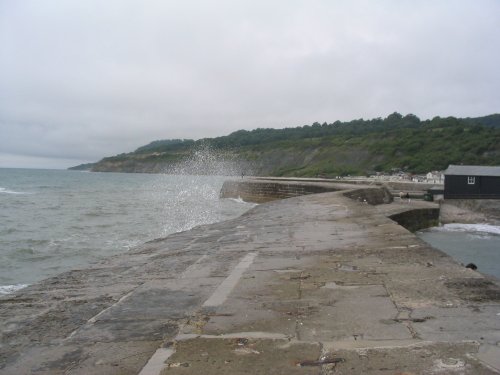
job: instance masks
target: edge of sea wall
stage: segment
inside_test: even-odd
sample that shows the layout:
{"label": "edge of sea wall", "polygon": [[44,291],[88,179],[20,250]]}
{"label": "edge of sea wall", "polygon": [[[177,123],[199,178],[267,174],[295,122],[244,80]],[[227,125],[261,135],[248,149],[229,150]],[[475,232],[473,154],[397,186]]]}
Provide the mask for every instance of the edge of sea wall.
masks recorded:
{"label": "edge of sea wall", "polygon": [[[311,180],[302,180],[296,181],[288,179],[284,180],[260,178],[256,179],[232,180],[225,181],[220,193],[221,198],[238,198],[256,203],[263,203],[275,200],[305,195],[328,192],[343,191],[343,195],[354,200],[372,205],[387,204],[393,202],[394,198],[387,187],[378,185],[345,184],[337,182],[330,182]],[[388,217],[411,232],[439,225],[440,219],[440,207],[430,208],[413,207],[403,212],[398,212]],[[407,190],[417,191],[421,186],[410,186],[406,183]]]}
{"label": "edge of sea wall", "polygon": [[331,192],[343,190],[342,186],[336,184],[317,182],[295,181],[284,181],[248,179],[242,179],[241,181],[237,180],[228,180],[224,182],[220,194],[220,198],[240,198],[246,201],[257,203],[263,203],[279,199],[284,199],[298,196],[318,193]]}
{"label": "edge of sea wall", "polygon": [[381,181],[353,180],[344,179],[340,180],[315,179],[301,178],[259,177],[255,177],[238,180],[234,179],[225,181],[220,193],[220,198],[240,198],[246,201],[257,203],[262,203],[278,199],[284,199],[304,195],[328,192],[366,188],[384,188],[393,196],[398,195],[401,191],[409,193],[412,198],[421,198],[427,190],[436,185],[430,184],[407,182]]}
{"label": "edge of sea wall", "polygon": [[[387,186],[364,184],[352,184],[349,182],[345,183],[334,181],[301,179],[257,178],[237,180],[229,180],[225,181],[221,189],[220,198],[240,198],[246,201],[257,203],[263,203],[279,199],[283,199],[312,194],[341,191],[355,191],[358,193],[347,193],[349,197],[356,200],[365,201],[370,204],[374,205],[382,203],[389,203],[393,201],[392,194]],[[413,187],[413,191],[418,190]]]}
{"label": "edge of sea wall", "polygon": [[[379,182],[375,183],[359,180],[335,180],[313,179],[271,178],[256,177],[237,180],[229,180],[225,181],[220,193],[220,198],[240,198],[246,201],[257,203],[263,203],[279,199],[283,199],[305,195],[329,192],[344,191],[345,195],[355,200],[362,201],[374,205],[392,202],[397,191],[404,191],[409,192],[412,199],[421,198],[425,190],[433,185],[428,184],[405,182]],[[413,212],[415,208],[391,217],[395,221],[410,231],[415,231],[440,224],[457,223],[485,223],[500,224],[500,200],[462,200],[454,199],[445,201],[440,199],[438,208]]]}

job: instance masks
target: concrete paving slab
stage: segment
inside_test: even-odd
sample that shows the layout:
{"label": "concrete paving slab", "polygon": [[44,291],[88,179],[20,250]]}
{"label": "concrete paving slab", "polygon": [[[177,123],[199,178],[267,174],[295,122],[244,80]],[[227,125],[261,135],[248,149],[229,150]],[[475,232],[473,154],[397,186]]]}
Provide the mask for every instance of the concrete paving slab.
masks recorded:
{"label": "concrete paving slab", "polygon": [[476,306],[472,305],[465,307],[459,307],[441,308],[437,306],[415,309],[411,313],[412,320],[414,320],[413,327],[418,336],[425,340],[440,341],[474,340],[482,344],[487,344],[497,345],[500,341],[500,314],[500,306]]}
{"label": "concrete paving slab", "polygon": [[180,341],[176,344],[175,353],[168,359],[166,368],[160,373],[164,375],[189,374],[220,375],[266,374],[273,375],[317,375],[320,366],[313,364],[319,359],[321,351],[319,343],[292,343],[287,340],[248,339],[243,337],[231,339],[209,339],[199,338],[191,340]]}
{"label": "concrete paving slab", "polygon": [[133,318],[127,319],[118,319],[114,316],[112,320],[101,319],[93,324],[85,325],[75,332],[75,334],[68,338],[67,342],[81,343],[83,346],[85,343],[100,342],[135,341],[147,341],[148,339],[156,341],[161,341],[174,335],[178,329],[178,325],[171,319],[137,319]]}
{"label": "concrete paving slab", "polygon": [[321,374],[332,375],[417,375],[423,374],[428,375],[436,374],[487,375],[497,374],[496,371],[484,365],[470,353],[477,353],[478,344],[464,342],[451,345],[447,343],[429,343],[398,347],[361,348],[352,350],[341,349],[327,354],[345,360],[330,368],[324,368]]}
{"label": "concrete paving slab", "polygon": [[500,373],[500,344],[498,343],[495,345],[481,345],[478,352],[475,356],[477,358],[484,364],[490,368]]}
{"label": "concrete paving slab", "polygon": [[122,375],[136,375],[155,351],[161,341],[127,341],[122,342],[104,343],[97,342],[84,345],[71,344],[47,346],[35,346],[23,352],[18,360],[3,367],[0,371],[1,375],[18,375],[22,374],[53,375],[74,374],[78,375],[99,374]]}
{"label": "concrete paving slab", "polygon": [[323,288],[302,293],[304,298],[310,302],[311,309],[306,309],[300,319],[298,330],[300,339],[307,341],[331,341],[347,339],[385,340],[390,339],[412,339],[411,334],[405,325],[394,320],[398,313],[387,292],[382,285],[365,285],[350,289],[327,289]]}

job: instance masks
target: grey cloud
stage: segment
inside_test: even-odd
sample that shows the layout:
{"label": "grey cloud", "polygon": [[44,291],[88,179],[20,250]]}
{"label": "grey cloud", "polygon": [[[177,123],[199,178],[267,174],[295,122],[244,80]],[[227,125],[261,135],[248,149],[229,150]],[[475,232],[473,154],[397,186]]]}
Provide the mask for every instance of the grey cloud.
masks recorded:
{"label": "grey cloud", "polygon": [[131,1],[25,1],[5,0],[0,5],[0,154],[91,161],[107,155],[131,150],[154,139],[169,138],[197,138],[223,135],[241,128],[296,126],[314,122],[385,116],[396,110],[426,118],[438,115],[475,116],[498,112],[500,75],[498,67],[500,60],[500,2],[484,0],[472,2],[440,1],[272,1]]}

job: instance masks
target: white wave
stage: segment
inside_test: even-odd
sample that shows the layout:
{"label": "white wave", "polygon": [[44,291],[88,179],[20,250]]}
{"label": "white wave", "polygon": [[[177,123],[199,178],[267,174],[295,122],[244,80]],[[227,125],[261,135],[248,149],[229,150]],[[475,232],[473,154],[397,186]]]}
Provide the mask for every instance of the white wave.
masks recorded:
{"label": "white wave", "polygon": [[15,292],[19,290],[28,286],[27,284],[17,284],[15,285],[10,285],[0,286],[0,295],[7,295]]}
{"label": "white wave", "polygon": [[0,187],[0,193],[9,194],[29,194],[31,193],[23,192],[19,192],[6,189],[7,188]]}
{"label": "white wave", "polygon": [[250,205],[254,206],[259,205],[256,203],[244,201],[239,195],[238,198],[226,198],[229,200],[237,203]]}
{"label": "white wave", "polygon": [[451,232],[463,232],[482,233],[486,233],[491,234],[500,235],[500,226],[496,226],[488,224],[469,224],[454,223],[450,224],[446,224],[440,227],[432,228],[436,231]]}

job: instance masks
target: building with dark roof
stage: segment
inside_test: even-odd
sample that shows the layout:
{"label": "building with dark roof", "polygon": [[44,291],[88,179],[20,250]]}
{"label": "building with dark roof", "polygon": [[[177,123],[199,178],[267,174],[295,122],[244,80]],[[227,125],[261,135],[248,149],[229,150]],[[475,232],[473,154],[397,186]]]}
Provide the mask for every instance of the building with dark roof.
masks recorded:
{"label": "building with dark roof", "polygon": [[500,166],[476,166],[450,165],[444,173],[445,177],[444,188],[444,199],[500,199]]}

